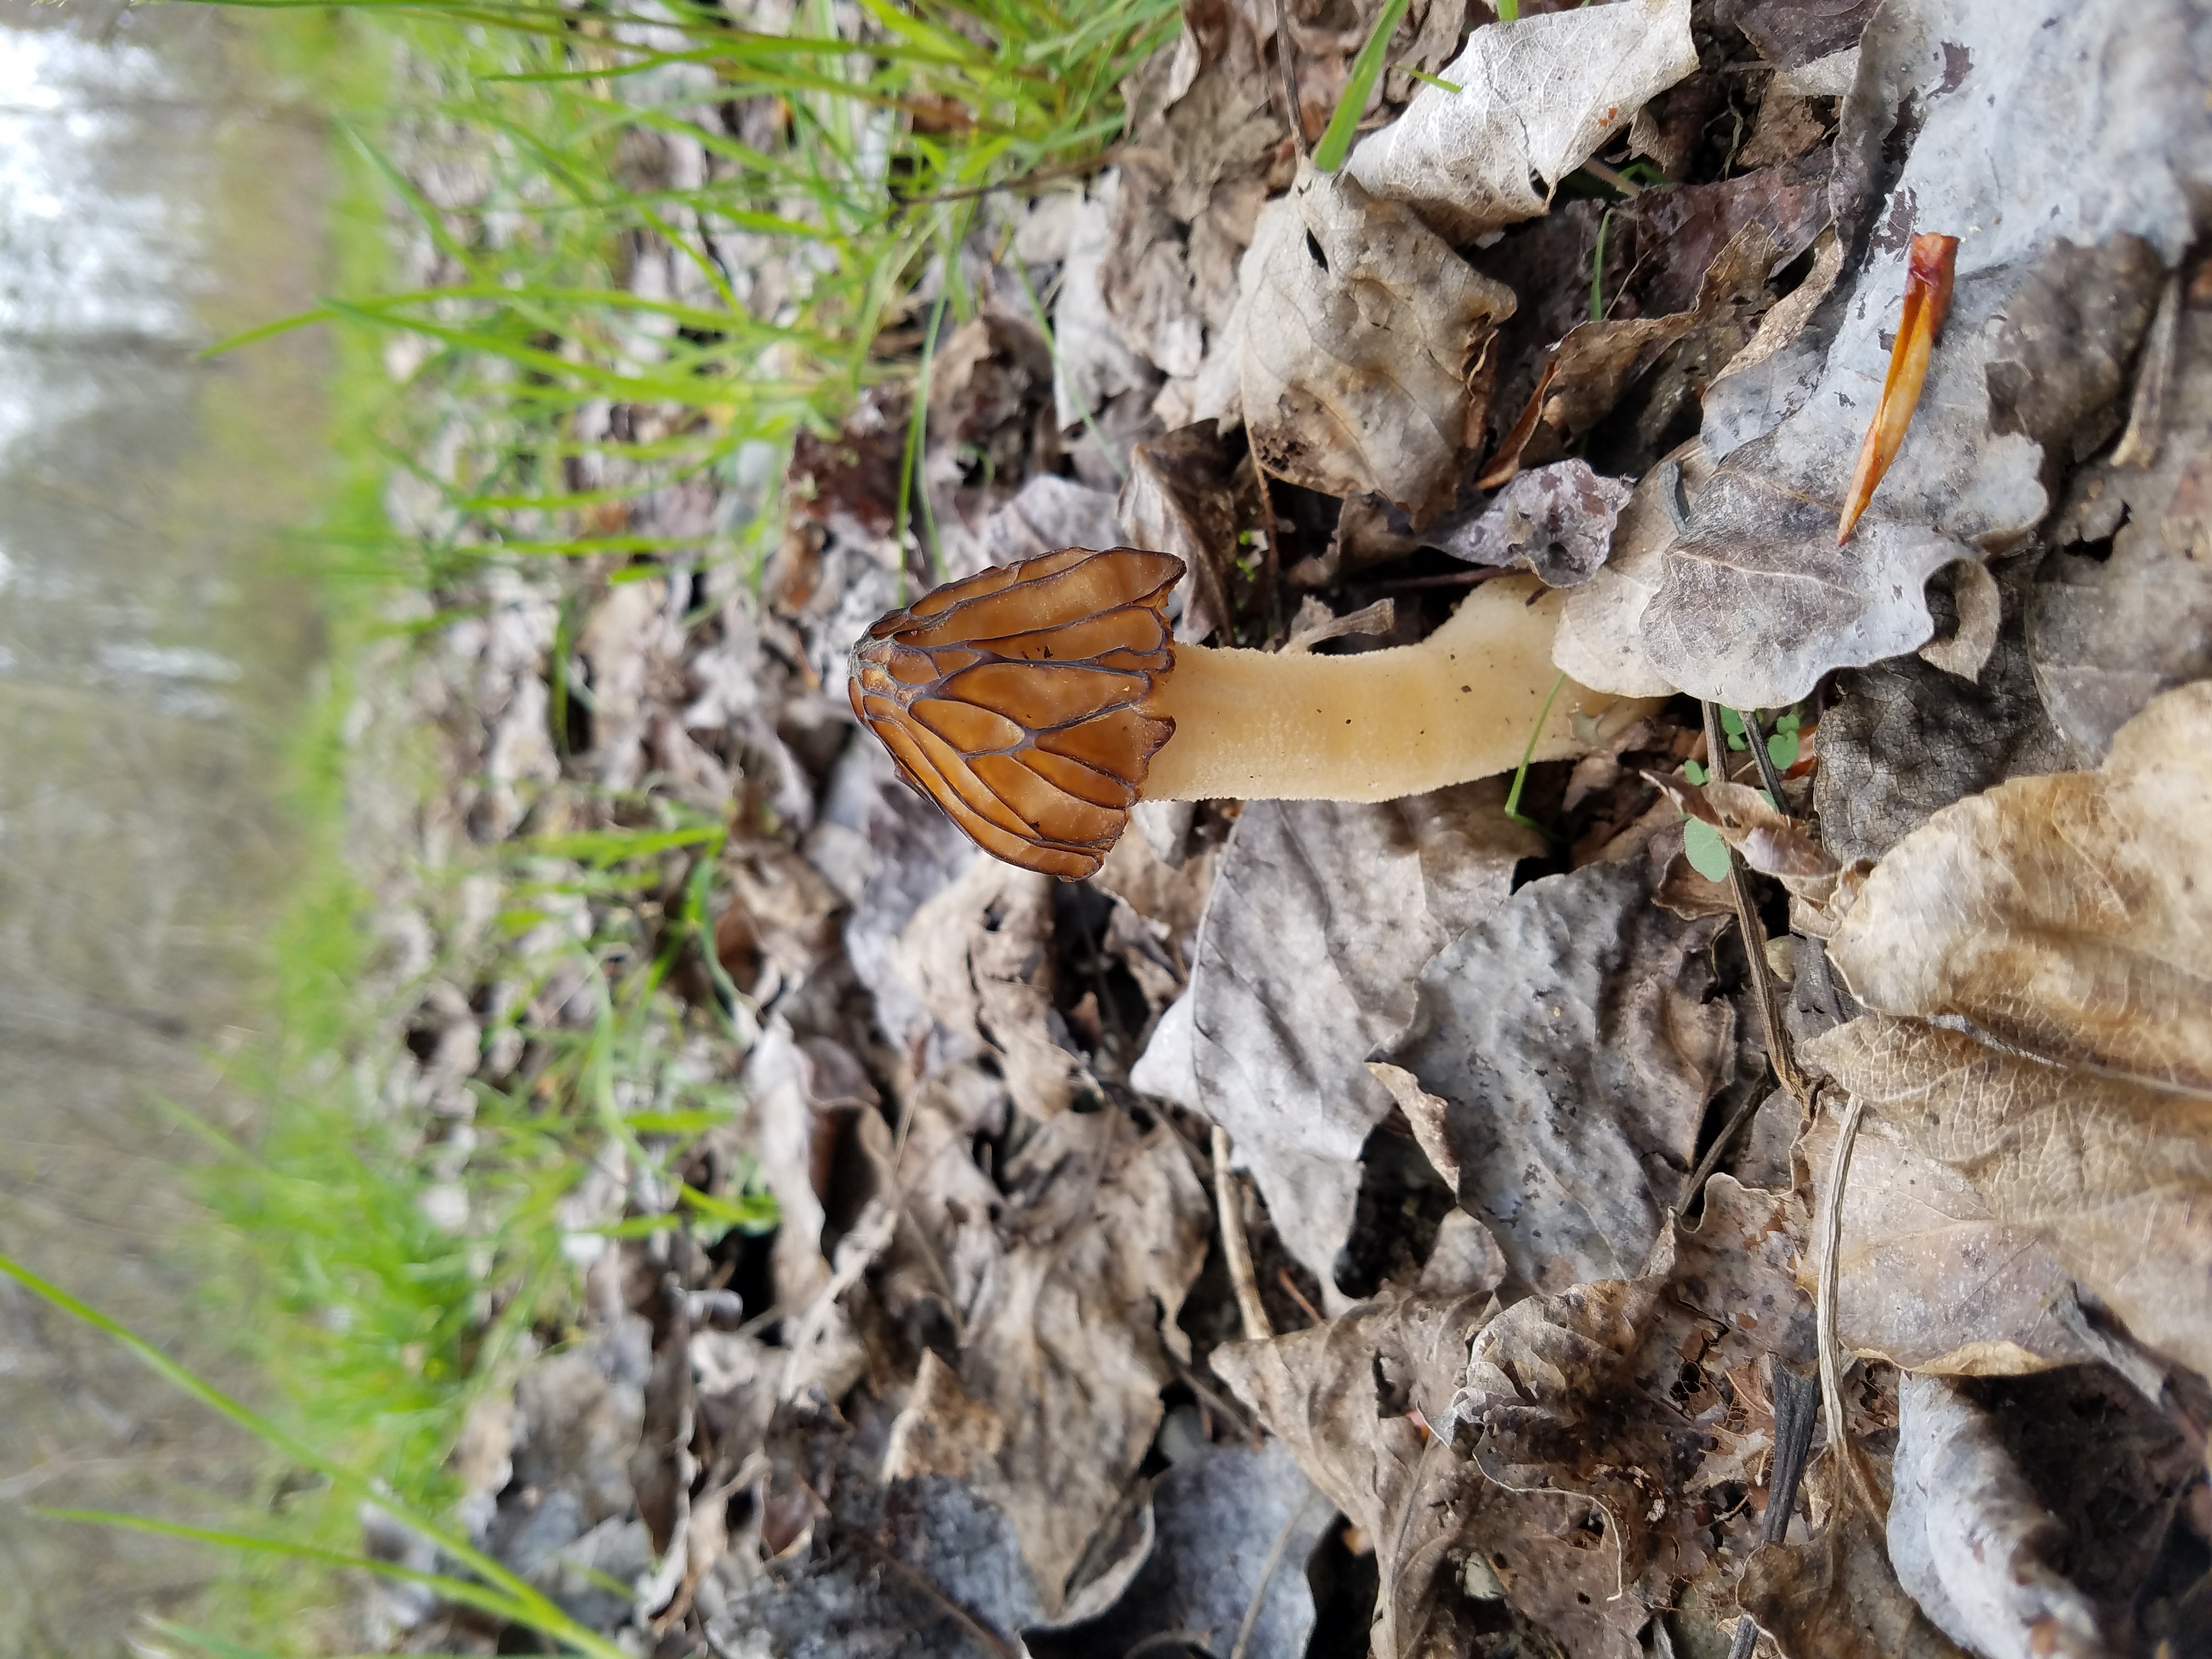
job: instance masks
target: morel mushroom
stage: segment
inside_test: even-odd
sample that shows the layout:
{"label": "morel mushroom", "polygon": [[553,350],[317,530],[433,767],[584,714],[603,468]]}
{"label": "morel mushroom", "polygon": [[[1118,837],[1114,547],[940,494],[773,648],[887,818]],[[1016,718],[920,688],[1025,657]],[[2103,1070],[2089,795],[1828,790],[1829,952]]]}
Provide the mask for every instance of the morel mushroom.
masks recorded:
{"label": "morel mushroom", "polygon": [[1011,863],[1072,880],[1097,872],[1138,799],[1312,799],[1379,802],[1508,770],[1518,764],[1542,715],[1533,757],[1546,761],[1583,751],[1575,717],[1595,718],[1602,738],[1656,705],[1559,684],[1550,659],[1560,598],[1528,577],[1498,578],[1477,589],[1437,631],[1419,644],[1336,657],[1173,644],[1164,608],[1183,562],[1169,555],[1124,548],[1103,551],[1073,549],[988,570],[945,586],[875,623],[854,647],[849,691],[855,714],[886,745],[907,780],[938,803],[981,848]]}

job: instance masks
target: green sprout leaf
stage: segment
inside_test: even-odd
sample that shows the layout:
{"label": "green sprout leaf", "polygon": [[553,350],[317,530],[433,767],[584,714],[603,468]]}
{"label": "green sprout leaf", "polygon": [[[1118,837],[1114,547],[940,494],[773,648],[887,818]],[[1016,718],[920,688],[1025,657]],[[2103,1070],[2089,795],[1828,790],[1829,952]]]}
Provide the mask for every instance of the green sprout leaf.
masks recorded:
{"label": "green sprout leaf", "polygon": [[1684,842],[1685,852],[1692,867],[1709,880],[1717,882],[1728,880],[1730,872],[1730,851],[1717,830],[1699,819],[1688,819],[1685,823]]}
{"label": "green sprout leaf", "polygon": [[1410,0],[1388,0],[1352,64],[1346,85],[1314,155],[1313,163],[1318,172],[1333,173],[1343,166],[1355,137],[1360,116],[1374,86],[1382,71],[1389,39],[1406,13]]}

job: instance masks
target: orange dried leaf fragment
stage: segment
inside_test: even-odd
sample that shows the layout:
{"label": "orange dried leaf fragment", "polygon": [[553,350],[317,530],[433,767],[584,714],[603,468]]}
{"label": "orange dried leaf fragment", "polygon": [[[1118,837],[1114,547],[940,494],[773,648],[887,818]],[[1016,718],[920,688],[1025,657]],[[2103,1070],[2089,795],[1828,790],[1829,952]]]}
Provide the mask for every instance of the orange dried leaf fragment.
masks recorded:
{"label": "orange dried leaf fragment", "polygon": [[1951,298],[1959,238],[1936,234],[1917,234],[1910,245],[1903,308],[1880,400],[1863,445],[1839,518],[1836,544],[1844,545],[1880,482],[1899,452],[1922,392],[1936,333],[1939,331]]}
{"label": "orange dried leaf fragment", "polygon": [[856,716],[883,742],[908,781],[933,800],[984,851],[1023,867],[1071,880],[1093,874],[1122,830],[1156,752],[1174,732],[1174,722],[1145,712],[1156,681],[1173,666],[1164,602],[1185,566],[1171,555],[1122,548],[1100,551],[1075,548],[984,571],[940,588],[875,623],[854,647],[849,693]]}

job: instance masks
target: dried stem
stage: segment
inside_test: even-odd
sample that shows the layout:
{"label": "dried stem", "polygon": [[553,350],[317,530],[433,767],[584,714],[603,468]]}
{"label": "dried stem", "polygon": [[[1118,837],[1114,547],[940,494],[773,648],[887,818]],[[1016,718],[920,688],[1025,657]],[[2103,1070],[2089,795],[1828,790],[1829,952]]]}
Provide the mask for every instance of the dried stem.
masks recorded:
{"label": "dried stem", "polygon": [[1245,1659],[1270,1587],[1286,1553],[1289,1544],[1316,1493],[1310,1483],[1303,1498],[1285,1520],[1274,1540],[1248,1604],[1230,1655],[1230,1659]]}
{"label": "dried stem", "polygon": [[[1789,1050],[1778,997],[1765,951],[1765,937],[1744,868],[1731,848],[1729,854],[1729,884],[1747,961],[1750,983],[1770,1063],[1780,1085],[1803,1109],[1809,1103],[1809,1091]],[[1727,747],[1716,703],[1701,703],[1711,776],[1727,779]]]}
{"label": "dried stem", "polygon": [[1212,1127],[1211,1145],[1216,1195],[1224,1258],[1240,1310],[1245,1338],[1249,1340],[1269,1340],[1274,1334],[1261,1297],[1242,1217],[1238,1189],[1231,1164],[1231,1145],[1227,1133],[1217,1123]]}
{"label": "dried stem", "polygon": [[1823,1196],[1824,1212],[1816,1307],[1816,1333],[1821,1390],[1831,1452],[1841,1459],[1849,1472],[1850,1486],[1856,1490],[1870,1516],[1881,1520],[1887,1506],[1877,1497],[1873,1480],[1849,1433],[1844,1412],[1836,1320],[1836,1308],[1842,1227],[1842,1202],[1849,1166],[1863,1114],[1863,1098],[1849,1095]]}

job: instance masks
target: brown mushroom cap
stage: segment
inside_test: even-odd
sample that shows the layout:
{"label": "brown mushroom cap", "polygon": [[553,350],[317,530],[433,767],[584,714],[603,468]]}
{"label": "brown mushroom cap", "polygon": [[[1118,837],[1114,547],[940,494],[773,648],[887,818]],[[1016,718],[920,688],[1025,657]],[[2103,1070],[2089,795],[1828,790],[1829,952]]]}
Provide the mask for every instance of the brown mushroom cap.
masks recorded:
{"label": "brown mushroom cap", "polygon": [[1141,708],[1172,664],[1164,602],[1186,567],[1174,556],[1120,547],[1102,552],[1074,548],[990,569],[942,587],[875,623],[854,647],[849,692],[856,716],[885,744],[907,781],[934,800],[981,849],[1017,866],[1071,880],[1092,875],[1123,830],[1155,754],[1176,728]]}

